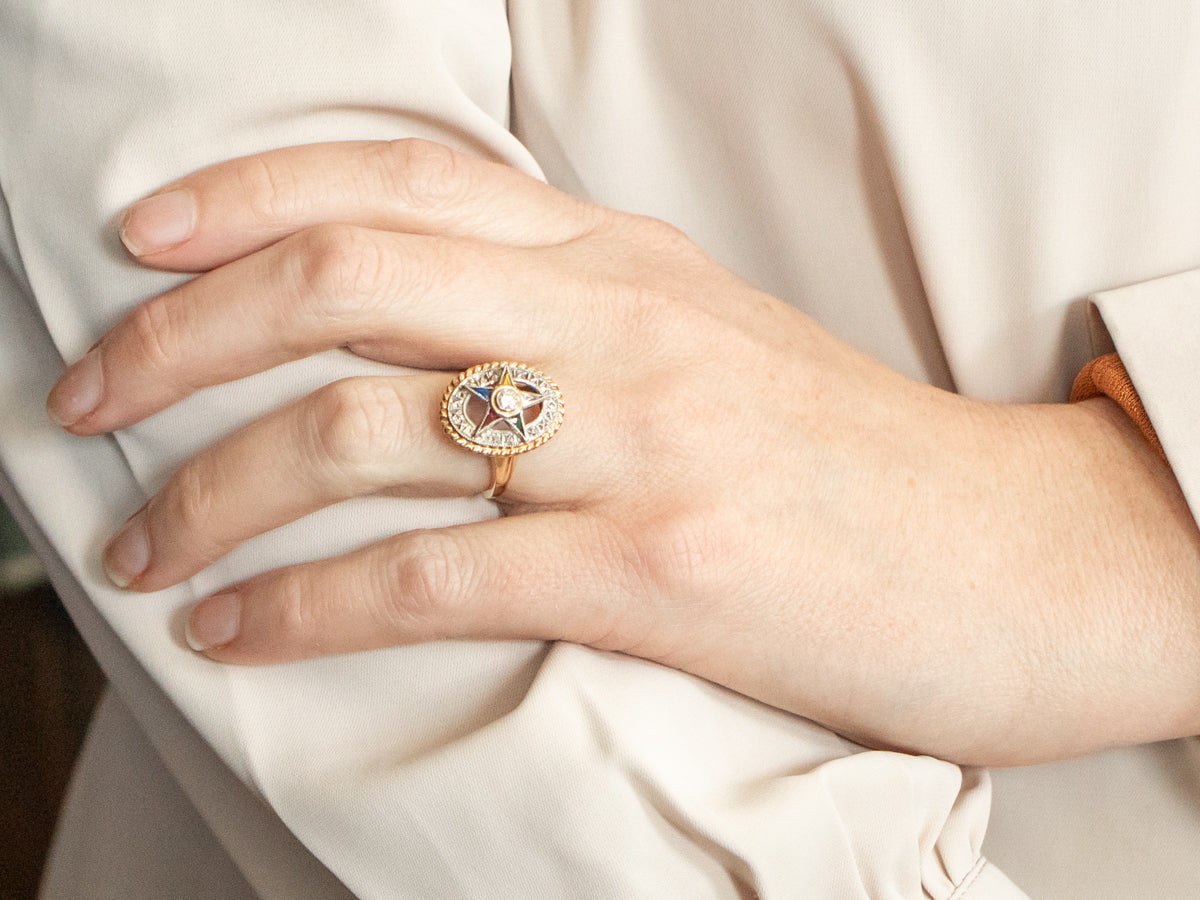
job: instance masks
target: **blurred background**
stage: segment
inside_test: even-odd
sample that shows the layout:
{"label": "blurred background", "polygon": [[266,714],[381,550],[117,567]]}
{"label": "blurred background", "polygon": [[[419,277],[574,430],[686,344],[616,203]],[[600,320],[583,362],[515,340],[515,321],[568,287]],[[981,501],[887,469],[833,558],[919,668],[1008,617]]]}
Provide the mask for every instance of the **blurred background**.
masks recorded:
{"label": "blurred background", "polygon": [[22,900],[35,897],[43,861],[51,839],[54,823],[93,709],[105,681],[47,580],[41,566],[6,509],[0,504],[0,602],[4,625],[0,630],[0,900]]}

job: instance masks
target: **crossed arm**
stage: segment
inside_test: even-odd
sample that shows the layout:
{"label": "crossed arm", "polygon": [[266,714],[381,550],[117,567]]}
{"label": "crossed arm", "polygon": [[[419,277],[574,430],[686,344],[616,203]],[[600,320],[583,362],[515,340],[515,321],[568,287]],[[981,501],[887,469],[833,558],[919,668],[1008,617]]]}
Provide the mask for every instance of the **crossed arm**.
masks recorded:
{"label": "crossed arm", "polygon": [[122,238],[143,265],[203,274],[137,308],[66,372],[50,396],[50,411],[70,432],[87,437],[126,427],[201,389],[334,347],[422,373],[339,381],[234,433],[186,463],[113,540],[104,556],[110,578],[133,591],[157,590],[187,578],[250,537],[347,497],[384,492],[413,496],[472,496],[488,486],[488,463],[449,442],[438,423],[440,395],[455,371],[492,359],[516,359],[544,369],[561,385],[569,411],[560,435],[518,462],[498,521],[401,534],[348,555],[264,574],[204,600],[190,614],[189,641],[214,660],[251,664],[428,640],[509,637],[568,640],[637,655],[713,680],[867,742],[982,764],[1021,763],[1200,731],[1200,534],[1170,471],[1111,400],[1036,407],[978,402],[905,379],[835,339],[806,316],[739,280],[667,224],[583,203],[514,171],[420,141],[302,146],[218,165],[185,178],[130,209]]}

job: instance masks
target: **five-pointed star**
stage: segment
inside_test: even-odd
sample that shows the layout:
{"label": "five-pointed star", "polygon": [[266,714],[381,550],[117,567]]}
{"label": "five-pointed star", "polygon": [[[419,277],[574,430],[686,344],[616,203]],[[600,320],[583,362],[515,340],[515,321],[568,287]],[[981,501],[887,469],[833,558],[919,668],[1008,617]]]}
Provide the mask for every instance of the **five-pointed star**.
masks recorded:
{"label": "five-pointed star", "polygon": [[[524,416],[524,410],[544,402],[545,396],[543,392],[514,382],[510,368],[505,365],[501,378],[489,385],[466,385],[468,391],[486,403],[486,414],[475,427],[473,436],[478,436],[488,429],[497,427],[502,422],[515,431],[522,441],[526,440]],[[505,388],[510,389],[501,393],[515,399],[517,406],[509,412],[498,408],[494,399],[497,392]]]}

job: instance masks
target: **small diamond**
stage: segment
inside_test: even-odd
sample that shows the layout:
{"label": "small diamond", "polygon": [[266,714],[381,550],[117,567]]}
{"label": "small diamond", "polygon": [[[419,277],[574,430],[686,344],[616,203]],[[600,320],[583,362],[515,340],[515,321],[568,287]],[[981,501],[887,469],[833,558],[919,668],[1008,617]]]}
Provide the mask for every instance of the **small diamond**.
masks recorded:
{"label": "small diamond", "polygon": [[511,386],[503,386],[495,389],[492,398],[492,404],[496,411],[502,415],[509,416],[521,410],[521,399],[518,390]]}

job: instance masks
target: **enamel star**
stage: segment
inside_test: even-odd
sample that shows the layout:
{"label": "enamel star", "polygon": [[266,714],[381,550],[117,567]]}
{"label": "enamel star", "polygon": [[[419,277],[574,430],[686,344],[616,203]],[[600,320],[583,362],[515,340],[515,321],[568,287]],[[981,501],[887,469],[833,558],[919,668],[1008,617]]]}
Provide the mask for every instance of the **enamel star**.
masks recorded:
{"label": "enamel star", "polygon": [[474,367],[464,372],[448,387],[443,401],[442,420],[447,433],[460,445],[479,453],[502,456],[526,452],[550,439],[561,424],[563,413],[563,400],[557,386],[543,374],[533,368],[512,362],[495,362]]}

